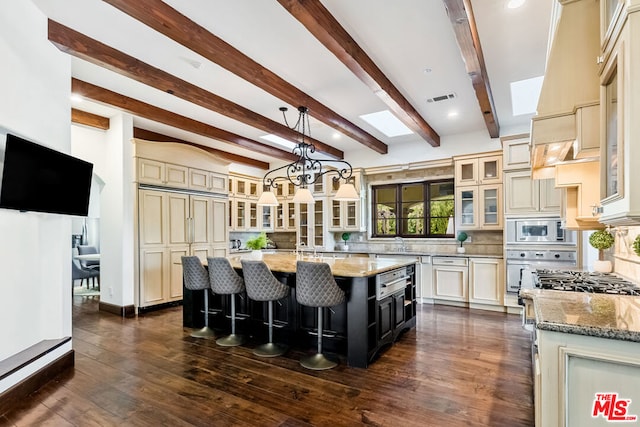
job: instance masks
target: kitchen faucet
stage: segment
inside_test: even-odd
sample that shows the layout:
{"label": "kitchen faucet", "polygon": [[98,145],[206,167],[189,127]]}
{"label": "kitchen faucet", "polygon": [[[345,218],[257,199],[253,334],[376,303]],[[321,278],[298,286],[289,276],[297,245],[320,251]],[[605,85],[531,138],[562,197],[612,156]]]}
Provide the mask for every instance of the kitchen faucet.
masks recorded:
{"label": "kitchen faucet", "polygon": [[400,246],[397,250],[399,252],[406,252],[407,250],[407,248],[405,242],[403,238],[399,236],[398,236],[394,238],[399,242]]}

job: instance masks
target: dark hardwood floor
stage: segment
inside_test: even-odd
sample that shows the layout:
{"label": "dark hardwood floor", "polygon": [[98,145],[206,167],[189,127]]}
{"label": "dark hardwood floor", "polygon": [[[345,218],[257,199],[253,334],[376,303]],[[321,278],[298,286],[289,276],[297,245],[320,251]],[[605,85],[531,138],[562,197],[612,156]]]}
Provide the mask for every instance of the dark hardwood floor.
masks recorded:
{"label": "dark hardwood floor", "polygon": [[529,333],[522,330],[518,316],[451,307],[426,305],[419,307],[417,328],[407,332],[367,370],[347,367],[344,361],[334,370],[318,372],[306,370],[298,364],[301,351],[291,351],[284,357],[265,359],[254,356],[249,346],[226,348],[217,346],[214,341],[193,339],[182,327],[182,307],[177,307],[149,313],[134,319],[125,319],[97,311],[98,297],[75,296],[73,310],[73,345],[76,352],[76,367],[39,390],[12,412],[0,417],[0,425],[19,426],[229,426],[373,425],[379,426],[533,426],[532,390]]}

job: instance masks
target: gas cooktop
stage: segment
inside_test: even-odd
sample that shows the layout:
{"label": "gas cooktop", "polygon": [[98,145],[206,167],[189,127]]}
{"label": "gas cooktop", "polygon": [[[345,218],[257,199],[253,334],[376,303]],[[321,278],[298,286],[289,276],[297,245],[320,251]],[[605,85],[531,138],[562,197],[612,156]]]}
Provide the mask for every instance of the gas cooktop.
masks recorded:
{"label": "gas cooktop", "polygon": [[626,295],[640,296],[640,288],[634,284],[611,273],[601,273],[565,270],[558,270],[538,269],[533,274],[534,284],[536,288],[565,291],[569,291]]}

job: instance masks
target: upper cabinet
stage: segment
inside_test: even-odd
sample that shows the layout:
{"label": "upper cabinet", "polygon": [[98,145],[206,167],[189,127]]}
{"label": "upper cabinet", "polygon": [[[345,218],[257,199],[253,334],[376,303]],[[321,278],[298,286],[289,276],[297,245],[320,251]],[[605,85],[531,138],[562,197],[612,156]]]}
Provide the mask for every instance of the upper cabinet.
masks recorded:
{"label": "upper cabinet", "polygon": [[640,39],[637,34],[640,29],[640,10],[638,1],[609,1],[601,1],[603,48],[600,56],[603,62],[600,69],[601,97],[602,110],[600,117],[601,129],[600,138],[602,142],[600,149],[601,162],[600,179],[601,212],[600,223],[612,225],[638,225],[640,221],[640,184],[632,172],[640,170],[640,123],[637,119],[640,109],[640,82],[637,77],[640,72]]}
{"label": "upper cabinet", "polygon": [[455,159],[455,186],[475,185],[496,184],[502,182],[502,154],[479,157],[461,157]]}
{"label": "upper cabinet", "polygon": [[469,156],[462,156],[454,158],[455,170],[455,190],[456,222],[458,230],[501,230],[503,226],[503,220],[502,167],[502,153],[492,152],[479,155]]}
{"label": "upper cabinet", "polygon": [[530,169],[531,165],[531,149],[529,134],[525,135],[521,135],[507,138],[502,138],[503,150],[503,170],[505,171],[517,169]]}
{"label": "upper cabinet", "polygon": [[520,171],[512,171],[504,174],[505,204],[505,214],[522,215],[532,216],[539,215],[559,215],[562,202],[562,194],[561,189],[555,188],[555,179],[532,180],[530,169]]}
{"label": "upper cabinet", "polygon": [[187,146],[183,144],[167,142],[152,142],[134,139],[134,155],[137,167],[135,181],[142,185],[149,185],[222,194],[228,194],[228,166],[209,154],[197,148]]}

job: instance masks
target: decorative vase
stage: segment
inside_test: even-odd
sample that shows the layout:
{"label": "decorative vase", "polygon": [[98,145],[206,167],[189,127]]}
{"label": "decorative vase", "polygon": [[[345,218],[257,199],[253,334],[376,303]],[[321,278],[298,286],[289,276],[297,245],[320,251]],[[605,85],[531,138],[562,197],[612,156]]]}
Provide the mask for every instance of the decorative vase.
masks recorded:
{"label": "decorative vase", "polygon": [[611,261],[607,260],[595,260],[594,263],[593,267],[595,272],[606,273],[610,273],[612,270],[612,265]]}
{"label": "decorative vase", "polygon": [[459,247],[457,247],[456,250],[457,253],[464,253],[466,252],[466,248],[465,248],[461,246]]}
{"label": "decorative vase", "polygon": [[263,258],[263,254],[262,250],[252,250],[250,254],[250,258],[253,260],[262,260]]}

